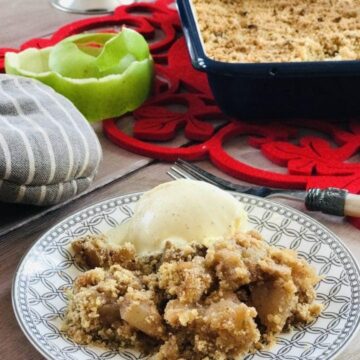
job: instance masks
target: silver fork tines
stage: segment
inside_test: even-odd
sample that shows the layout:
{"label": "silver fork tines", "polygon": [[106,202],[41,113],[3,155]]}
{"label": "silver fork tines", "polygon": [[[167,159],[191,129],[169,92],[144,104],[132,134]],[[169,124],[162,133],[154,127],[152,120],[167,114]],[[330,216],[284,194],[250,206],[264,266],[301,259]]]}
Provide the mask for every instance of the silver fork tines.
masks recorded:
{"label": "silver fork tines", "polygon": [[175,180],[182,179],[194,179],[194,178],[190,176],[190,175],[178,168],[174,166],[172,166],[168,172],[167,170],[167,174],[172,178]]}
{"label": "silver fork tines", "polygon": [[[227,181],[212,174],[193,164],[187,162],[182,159],[177,160],[172,168],[173,170],[180,169],[183,175],[186,174],[187,178],[191,178],[207,182],[224,189],[229,190],[233,190],[238,191],[233,183]],[[248,188],[244,186],[243,189]]]}
{"label": "silver fork tines", "polygon": [[238,192],[245,193],[262,197],[279,197],[303,200],[305,195],[304,191],[295,190],[275,189],[257,186],[246,186],[230,182],[215,175],[210,173],[203,169],[195,165],[180,159],[173,164],[167,174],[175,180],[180,179],[193,179],[207,182],[223,189]]}

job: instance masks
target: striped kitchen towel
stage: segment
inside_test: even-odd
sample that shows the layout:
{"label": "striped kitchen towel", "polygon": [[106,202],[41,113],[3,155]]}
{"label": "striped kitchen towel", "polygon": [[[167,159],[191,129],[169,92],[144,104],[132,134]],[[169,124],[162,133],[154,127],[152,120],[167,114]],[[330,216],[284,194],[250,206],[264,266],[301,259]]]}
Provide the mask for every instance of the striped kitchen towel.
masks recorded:
{"label": "striped kitchen towel", "polygon": [[91,183],[97,171],[102,155],[101,148],[95,132],[83,116],[68,99],[57,93],[51,88],[35,80],[10,75],[0,74],[0,201],[44,205],[50,205],[64,201],[85,190]]}

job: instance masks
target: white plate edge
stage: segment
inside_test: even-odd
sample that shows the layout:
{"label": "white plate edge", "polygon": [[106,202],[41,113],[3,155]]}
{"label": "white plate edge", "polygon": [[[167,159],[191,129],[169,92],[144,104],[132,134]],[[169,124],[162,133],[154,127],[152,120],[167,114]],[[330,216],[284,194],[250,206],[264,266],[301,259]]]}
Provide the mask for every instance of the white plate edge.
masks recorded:
{"label": "white plate edge", "polygon": [[[54,228],[60,226],[70,218],[78,213],[87,211],[94,207],[100,206],[111,201],[116,201],[120,198],[125,197],[140,196],[146,191],[138,191],[140,192],[128,193],[111,197],[78,210],[66,216],[64,219],[57,223],[39,237],[27,250],[20,260],[17,266],[13,277],[11,289],[12,307],[19,326],[25,336],[38,352],[48,360],[57,360],[59,359],[46,353],[38,344],[28,332],[27,328],[19,314],[17,307],[16,287],[15,286],[19,278],[20,270],[26,259],[36,245],[45,237],[52,232]],[[359,274],[360,274],[360,269],[359,262],[352,254],[344,242],[334,233],[324,225],[317,220],[297,209],[279,202],[256,196],[232,191],[226,191],[233,195],[246,197],[258,201],[260,200],[266,203],[275,204],[291,212],[296,213],[323,229],[332,237],[336,239],[347,253],[353,262]],[[355,329],[351,335],[351,336],[344,340],[344,342],[341,347],[336,350],[327,360],[331,360],[333,359],[344,351],[351,341],[360,331],[360,312],[355,325]]]}

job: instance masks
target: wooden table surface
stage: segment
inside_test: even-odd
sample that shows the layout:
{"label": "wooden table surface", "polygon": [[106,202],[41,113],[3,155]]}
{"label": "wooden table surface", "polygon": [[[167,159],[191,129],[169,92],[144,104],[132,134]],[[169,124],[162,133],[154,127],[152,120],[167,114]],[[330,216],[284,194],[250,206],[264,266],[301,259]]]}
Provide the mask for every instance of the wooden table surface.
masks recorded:
{"label": "wooden table surface", "polygon": [[[98,176],[98,186],[94,186],[91,192],[46,215],[0,237],[0,360],[38,360],[43,358],[31,345],[22,333],[14,316],[11,304],[11,283],[18,263],[26,251],[47,229],[74,212],[98,201],[118,195],[148,189],[169,179],[165,172],[169,169],[169,164],[155,162],[150,159],[127,152],[112,145],[108,140],[101,136],[101,131],[97,129],[103,146],[105,159]],[[29,38],[47,36],[60,26],[84,16],[65,13],[54,9],[48,4],[47,0],[26,1],[14,0],[0,0],[0,47],[16,47]],[[355,257],[360,261],[359,232],[342,219],[319,214],[312,214],[318,221],[327,226],[342,239],[351,250]],[[265,168],[272,168],[276,166],[261,158],[255,149],[247,149],[241,141],[233,142],[227,145],[233,156],[241,156],[256,165]],[[344,352],[338,356],[336,360],[360,360],[360,333],[353,340]],[[16,213],[15,221],[21,221],[28,215],[25,207],[18,206],[11,212]],[[4,225],[4,221],[9,219],[5,216],[12,207],[6,204],[0,204],[0,225]],[[200,161],[199,165],[217,174],[222,174],[207,161]],[[279,200],[303,211],[302,203]],[[118,171],[114,177],[114,165]]]}

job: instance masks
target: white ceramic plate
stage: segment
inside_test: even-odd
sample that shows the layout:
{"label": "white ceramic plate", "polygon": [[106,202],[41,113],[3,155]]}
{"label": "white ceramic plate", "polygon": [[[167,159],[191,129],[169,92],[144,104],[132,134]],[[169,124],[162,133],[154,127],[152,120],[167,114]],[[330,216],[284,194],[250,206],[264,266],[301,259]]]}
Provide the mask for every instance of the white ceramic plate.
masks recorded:
{"label": "white ceramic plate", "polygon": [[[337,237],[319,223],[305,215],[291,208],[259,198],[234,194],[248,212],[251,226],[259,231],[269,243],[276,246],[294,249],[318,270],[324,278],[317,287],[318,301],[324,304],[324,309],[320,317],[312,324],[299,328],[288,334],[282,334],[278,339],[277,345],[269,350],[246,356],[247,360],[273,359],[280,360],[330,360],[343,349],[358,328],[360,318],[359,303],[360,276],[359,267],[349,251]],[[26,336],[36,349],[48,359],[65,360],[111,359],[118,360],[122,359],[131,360],[142,359],[146,357],[130,349],[120,352],[116,352],[92,346],[82,346],[74,343],[60,331],[66,305],[64,289],[70,287],[74,279],[82,270],[75,265],[69,245],[74,238],[88,234],[98,234],[111,228],[124,221],[132,215],[132,209],[142,194],[138,193],[118,197],[96,204],[69,217],[51,229],[38,240],[24,257],[19,266],[14,280],[12,293],[14,310],[18,321]]]}

